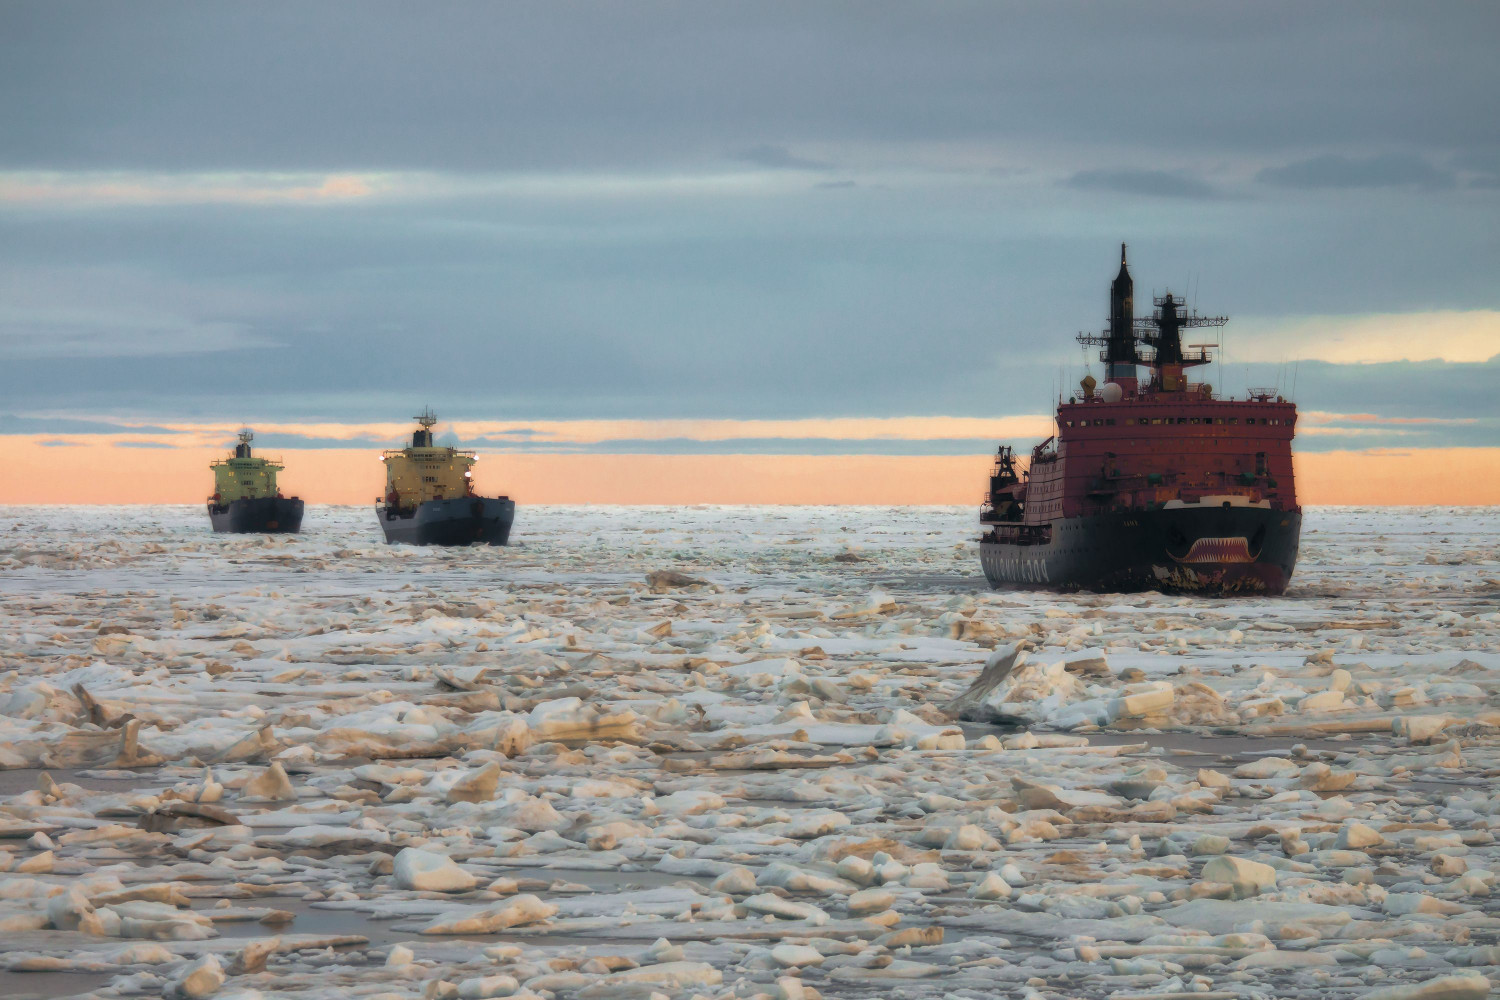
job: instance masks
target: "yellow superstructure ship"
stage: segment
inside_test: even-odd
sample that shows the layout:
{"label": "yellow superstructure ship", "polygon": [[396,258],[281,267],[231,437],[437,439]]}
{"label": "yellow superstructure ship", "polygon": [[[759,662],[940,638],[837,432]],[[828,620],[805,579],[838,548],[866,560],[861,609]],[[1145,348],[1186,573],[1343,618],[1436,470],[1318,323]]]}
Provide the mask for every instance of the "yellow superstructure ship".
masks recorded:
{"label": "yellow superstructure ship", "polygon": [[429,408],[414,418],[419,425],[407,447],[382,453],[387,475],[386,493],[377,500],[377,512],[387,543],[458,545],[480,542],[493,545],[506,545],[514,517],[514,502],[507,497],[480,497],[474,491],[472,471],[477,459],[476,453],[434,444],[432,430],[438,419]]}

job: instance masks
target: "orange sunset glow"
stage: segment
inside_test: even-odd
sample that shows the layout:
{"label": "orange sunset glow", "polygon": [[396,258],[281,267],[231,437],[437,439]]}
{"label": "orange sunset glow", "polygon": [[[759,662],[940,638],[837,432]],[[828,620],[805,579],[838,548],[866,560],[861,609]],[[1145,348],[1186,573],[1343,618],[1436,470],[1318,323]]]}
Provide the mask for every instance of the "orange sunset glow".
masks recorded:
{"label": "orange sunset glow", "polygon": [[[475,479],[480,492],[504,492],[525,503],[602,504],[953,504],[977,506],[991,456],[539,454],[483,454]],[[0,485],[0,504],[103,503],[198,503],[210,492],[209,463],[224,453],[217,447],[124,448],[85,438],[67,447],[45,447],[26,437],[0,437],[0,464],[11,472]],[[1473,505],[1500,504],[1500,447],[1310,452],[1296,455],[1298,496],[1304,504],[1418,504]],[[377,451],[360,449],[285,450],[284,489],[312,503],[372,504],[385,482]]]}

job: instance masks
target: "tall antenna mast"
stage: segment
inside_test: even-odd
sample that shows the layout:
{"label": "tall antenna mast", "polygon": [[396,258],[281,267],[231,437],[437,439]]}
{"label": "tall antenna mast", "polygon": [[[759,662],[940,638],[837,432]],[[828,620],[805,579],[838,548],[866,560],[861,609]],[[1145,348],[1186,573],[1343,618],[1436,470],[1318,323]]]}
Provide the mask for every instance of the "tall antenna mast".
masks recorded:
{"label": "tall antenna mast", "polygon": [[1120,385],[1125,394],[1134,395],[1137,386],[1138,365],[1142,360],[1139,352],[1133,301],[1133,280],[1128,270],[1126,243],[1121,243],[1119,269],[1110,287],[1108,327],[1101,333],[1079,333],[1076,339],[1081,345],[1102,347],[1098,358],[1105,363],[1103,378],[1106,384],[1112,382]]}

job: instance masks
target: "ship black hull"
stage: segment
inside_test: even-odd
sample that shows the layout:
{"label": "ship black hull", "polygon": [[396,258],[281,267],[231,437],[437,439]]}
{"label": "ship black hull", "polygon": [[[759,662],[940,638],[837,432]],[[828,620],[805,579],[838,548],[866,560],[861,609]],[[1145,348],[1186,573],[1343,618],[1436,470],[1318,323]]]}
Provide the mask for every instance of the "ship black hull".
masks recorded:
{"label": "ship black hull", "polygon": [[209,504],[208,509],[214,533],[299,533],[305,505],[299,498],[267,497],[263,498],[234,500],[227,504]]}
{"label": "ship black hull", "polygon": [[475,543],[498,545],[507,544],[515,512],[515,503],[507,498],[462,497],[453,499],[427,501],[411,511],[401,512],[385,507],[377,507],[377,513],[387,544],[401,544],[458,546]]}
{"label": "ship black hull", "polygon": [[1156,591],[1207,595],[1282,594],[1292,577],[1300,540],[1301,513],[1235,506],[1121,512],[1054,520],[1049,542],[1017,545],[987,536],[980,544],[984,574],[992,587],[1110,592]]}

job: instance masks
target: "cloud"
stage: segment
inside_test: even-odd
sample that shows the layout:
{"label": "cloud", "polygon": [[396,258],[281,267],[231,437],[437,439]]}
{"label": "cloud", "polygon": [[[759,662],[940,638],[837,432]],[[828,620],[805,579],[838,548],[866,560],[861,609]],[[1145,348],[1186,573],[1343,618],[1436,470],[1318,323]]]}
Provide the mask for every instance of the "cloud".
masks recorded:
{"label": "cloud", "polygon": [[[1451,5],[1437,11],[1378,0],[1368,7],[1272,2],[1251,7],[963,4],[932,8],[889,0],[849,6],[683,4],[656,0],[628,4],[461,5],[412,20],[400,4],[375,2],[357,19],[330,5],[274,4],[262,7],[167,3],[143,11],[59,1],[27,13],[20,29],[0,33],[0,87],[19,98],[0,106],[0,162],[28,168],[345,170],[614,168],[715,157],[765,135],[793,150],[806,146],[983,142],[1012,145],[1043,140],[1062,148],[1263,151],[1385,139],[1452,150],[1472,141],[1489,111],[1494,14],[1485,4]],[[1155,109],[1170,109],[1170,127],[1141,127]],[[1134,59],[1130,73],[1119,72],[1121,52],[1172,54]],[[1295,21],[1297,31],[1265,31],[1265,24]]]}
{"label": "cloud", "polygon": [[1303,425],[1309,422],[1321,424],[1347,423],[1389,425],[1455,426],[1470,425],[1478,422],[1477,418],[1470,417],[1454,418],[1395,416],[1366,413],[1343,413],[1303,410],[1298,418]]}
{"label": "cloud", "polygon": [[[502,453],[599,454],[778,454],[959,455],[989,453],[1000,440],[1020,443],[1044,436],[1051,429],[1051,418],[1039,415],[1001,418],[913,417],[786,420],[681,420],[557,421],[534,427],[513,427],[490,421],[445,422],[437,434],[439,444]],[[405,443],[406,424],[274,424],[261,421],[255,424],[255,444],[258,449],[318,450],[326,449],[378,451]],[[73,443],[103,441],[118,447],[227,448],[235,432],[228,424],[172,424],[169,441],[140,440],[138,427],[101,420],[94,435],[75,431]]]}
{"label": "cloud", "polygon": [[[1381,441],[1400,442],[1411,447],[1422,448],[1464,446],[1487,446],[1500,439],[1500,417],[1480,416],[1454,417],[1413,416],[1400,413],[1339,412],[1305,409],[1299,413],[1295,448],[1300,451],[1324,451],[1360,445],[1365,442]],[[1398,411],[1405,404],[1403,399],[1381,400]]]}
{"label": "cloud", "polygon": [[[1410,362],[1403,361],[1361,364],[1337,364],[1320,361],[1304,361],[1298,364],[1225,364],[1212,380],[1217,384],[1278,386],[1278,391],[1290,396],[1308,413],[1374,413],[1384,418],[1433,418],[1435,422],[1427,425],[1407,424],[1454,443],[1481,433],[1497,434],[1493,427],[1500,422],[1500,417],[1489,418],[1486,400],[1500,382],[1500,357],[1484,363]],[[1459,422],[1474,417],[1475,424]]]}
{"label": "cloud", "polygon": [[786,146],[767,144],[761,144],[742,151],[734,156],[738,160],[758,166],[776,169],[807,170],[819,171],[831,169],[831,164],[793,154]]}
{"label": "cloud", "polygon": [[323,449],[328,448],[381,450],[392,446],[388,440],[360,436],[348,437],[325,437],[287,433],[257,435],[253,445],[258,449]]}
{"label": "cloud", "polygon": [[1321,426],[1299,427],[1297,433],[1299,437],[1374,437],[1378,438],[1401,437],[1411,434],[1409,430],[1366,427],[1341,427]]}
{"label": "cloud", "polygon": [[310,175],[260,174],[64,173],[12,173],[0,173],[0,204],[17,205],[69,204],[74,205],[125,205],[148,206],[208,204],[269,205],[321,205],[368,198],[386,185],[381,178],[351,174]]}
{"label": "cloud", "polygon": [[471,443],[502,454],[508,452],[587,454],[711,455],[758,454],[773,455],[975,455],[993,452],[998,442],[989,438],[876,439],[800,438],[733,438],[707,441],[687,438],[661,438],[611,439],[583,444],[551,442],[501,442],[483,439]]}
{"label": "cloud", "polygon": [[[1051,418],[1040,414],[994,418],[937,416],[868,418],[811,418],[778,420],[635,420],[533,422],[533,444],[600,444],[624,440],[634,442],[667,441],[709,443],[721,448],[728,442],[759,440],[794,441],[925,441],[962,438],[990,440],[1045,434],[1050,430]],[[494,438],[507,432],[494,430],[483,422],[459,421],[453,426],[460,439],[467,441],[478,435]]]}
{"label": "cloud", "polygon": [[1257,173],[1256,178],[1259,182],[1282,187],[1312,189],[1406,187],[1437,189],[1452,187],[1455,180],[1451,172],[1439,169],[1422,156],[1409,153],[1393,153],[1360,158],[1331,154],[1293,162],[1279,167],[1267,167]]}
{"label": "cloud", "polygon": [[[144,12],[58,0],[26,14],[26,30],[1,33],[0,122],[0,398],[18,414],[71,410],[158,420],[399,421],[429,400],[445,415],[512,423],[589,418],[806,418],[836,415],[1041,413],[1082,374],[1073,332],[1099,328],[1120,241],[1130,241],[1139,297],[1194,275],[1205,311],[1279,319],[1500,309],[1495,280],[1500,203],[1464,186],[1491,175],[1494,11],[1480,4],[1427,10],[1374,0],[1379,17],[1285,3],[1140,10],[1116,6],[961,4],[931,9],[885,0],[859,7],[640,3],[472,6],[414,19],[377,0],[375,15],[353,19],[328,6],[164,4]],[[1323,151],[1402,154],[1453,172],[1457,187],[1384,186],[1351,198],[1246,179]],[[1407,368],[1380,373],[1382,391],[1450,416],[1482,409],[1493,394],[1487,372]],[[1352,374],[1323,370],[1319,409],[1362,410],[1363,362]],[[1325,332],[1310,329],[1245,357],[1297,356]],[[616,427],[596,442],[696,436]],[[1433,357],[1480,357],[1483,348],[1444,340]],[[1118,72],[1120,51],[1173,53]],[[1362,345],[1358,357],[1408,357],[1410,348]],[[1005,438],[988,432],[930,431],[925,439]],[[783,431],[740,428],[733,439],[776,440]],[[1296,33],[1261,30],[1294,13]]]}
{"label": "cloud", "polygon": [[0,413],[0,434],[97,434],[148,433],[171,434],[177,432],[161,426],[100,419],[82,419],[66,417],[46,417],[24,416],[8,413]]}
{"label": "cloud", "polygon": [[[1051,431],[1051,416],[1038,414],[989,418],[940,416],[810,418],[777,420],[692,419],[646,419],[537,421],[521,426],[490,420],[443,420],[438,429],[439,439],[461,447],[521,447],[532,448],[616,446],[623,440],[633,445],[654,442],[693,442],[724,451],[726,442],[755,441],[921,442],[951,439],[997,440],[1045,435]],[[263,421],[255,424],[257,443],[277,441],[288,447],[307,440],[326,447],[385,447],[408,434],[412,425],[401,423],[311,423],[303,425]],[[185,424],[170,424],[177,432],[214,440],[231,438],[231,425]]]}
{"label": "cloud", "polygon": [[1407,448],[1419,449],[1459,447],[1491,447],[1496,440],[1500,440],[1500,421],[1482,421],[1473,425],[1439,428],[1429,426],[1383,427],[1369,427],[1299,426],[1294,443],[1294,452],[1319,452],[1352,448],[1368,449],[1398,443]]}
{"label": "cloud", "polygon": [[[998,418],[960,417],[837,418],[785,420],[564,420],[523,425],[489,420],[445,421],[438,434],[441,442],[486,453],[521,455],[985,455],[1001,442],[1025,448],[1052,431],[1049,413]],[[1394,362],[1353,366],[1311,361],[1301,366],[1298,451],[1318,451],[1397,441],[1416,448],[1488,445],[1500,438],[1500,419],[1462,406],[1489,386],[1500,383],[1500,359],[1484,364]],[[240,423],[170,423],[158,429],[109,417],[97,421],[71,420],[47,446],[94,444],[123,447],[169,447],[220,452],[228,448]],[[377,453],[406,443],[409,423],[284,423],[252,419],[259,449]],[[52,425],[46,418],[0,417],[0,429],[16,430],[7,440],[34,436]],[[1278,366],[1252,365],[1246,376],[1249,384],[1272,385]],[[1372,409],[1327,409],[1352,402]],[[142,431],[158,431],[159,440],[142,441]],[[1447,415],[1456,405],[1465,416]]]}
{"label": "cloud", "polygon": [[1500,188],[1500,149],[1489,148],[1467,150],[1453,157],[1450,164],[1453,168],[1468,175],[1467,187],[1485,189]]}
{"label": "cloud", "polygon": [[0,172],[0,207],[13,210],[207,207],[211,206],[306,209],[380,202],[386,204],[480,200],[492,203],[579,200],[635,200],[754,196],[796,190],[796,181],[749,169],[726,170],[720,165],[665,169],[472,172],[444,171],[401,171],[336,175],[290,174],[274,171],[223,173],[113,171]]}
{"label": "cloud", "polygon": [[118,357],[142,357],[210,353],[276,347],[278,342],[250,333],[238,324],[198,322],[177,318],[164,318],[158,322],[132,321],[122,318],[112,325],[107,318],[40,316],[21,318],[0,311],[0,358],[19,359],[64,359]]}
{"label": "cloud", "polygon": [[[72,376],[68,399],[73,404],[86,382],[80,361],[203,355],[277,347],[282,341],[255,329],[258,316],[265,308],[287,309],[297,297],[283,292],[265,296],[213,280],[164,276],[140,260],[127,267],[47,266],[34,260],[13,260],[14,267],[0,266],[0,359],[30,362],[52,361]],[[100,373],[118,383],[122,373],[116,363],[106,362]]]}
{"label": "cloud", "polygon": [[1481,363],[1500,356],[1500,310],[1442,310],[1438,311],[1356,316],[1297,316],[1278,318],[1251,317],[1232,324],[1231,357],[1236,362],[1259,361],[1319,360],[1343,364],[1438,360],[1459,363]]}
{"label": "cloud", "polygon": [[1074,174],[1064,182],[1068,187],[1084,190],[1106,190],[1125,194],[1169,198],[1183,198],[1204,199],[1217,197],[1215,190],[1203,181],[1179,172],[1155,170],[1126,170],[1085,170]]}

